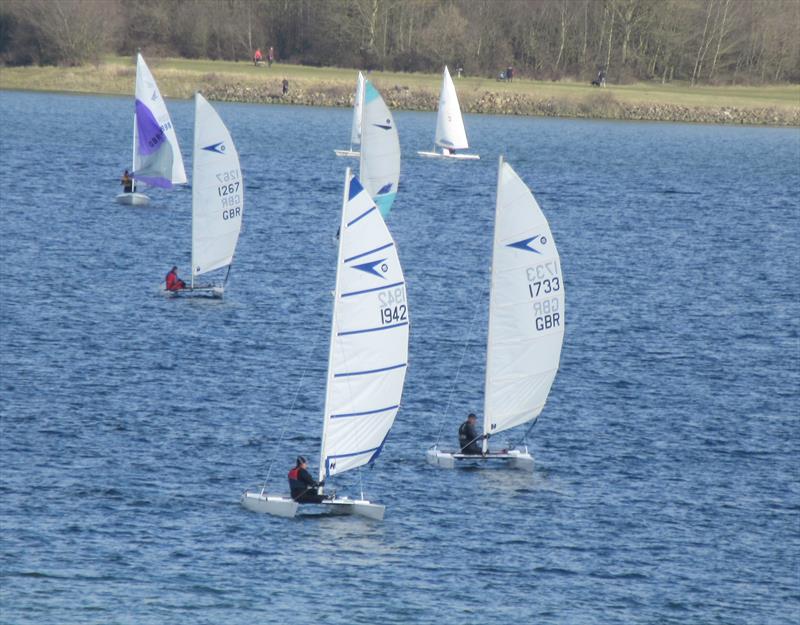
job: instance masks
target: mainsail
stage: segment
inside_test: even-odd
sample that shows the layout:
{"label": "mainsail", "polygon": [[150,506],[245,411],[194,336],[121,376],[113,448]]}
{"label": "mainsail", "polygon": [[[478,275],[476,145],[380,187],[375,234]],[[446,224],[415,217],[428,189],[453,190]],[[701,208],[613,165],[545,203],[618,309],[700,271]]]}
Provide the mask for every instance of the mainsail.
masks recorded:
{"label": "mainsail", "polygon": [[351,134],[351,150],[355,146],[360,144],[362,131],[362,121],[364,94],[364,86],[365,80],[363,74],[359,71],[357,81],[357,87],[355,96]]}
{"label": "mainsail", "polygon": [[320,480],[374,461],[380,452],[399,408],[407,365],[409,332],[409,313],[404,278],[394,241],[375,204],[356,177],[350,177],[348,170],[340,235],[320,462]]}
{"label": "mainsail", "polygon": [[543,408],[558,368],[564,332],[564,288],[559,257],[548,223],[529,189],[508,164],[501,160],[498,177],[491,285],[485,388],[484,432],[494,434],[536,418]]}
{"label": "mainsail", "polygon": [[391,113],[378,92],[369,80],[365,80],[360,159],[360,180],[368,194],[373,198],[383,216],[388,215],[397,192],[400,172],[400,148],[398,134]]}
{"label": "mainsail", "polygon": [[211,105],[199,93],[195,95],[195,118],[193,164],[192,207],[192,277],[200,275],[229,265],[232,261],[241,228],[243,208],[244,186],[237,152],[227,128]]}
{"label": "mainsail", "polygon": [[464,149],[469,148],[458,100],[454,85],[447,67],[445,65],[442,87],[439,100],[435,140],[435,144],[441,147],[455,149]]}
{"label": "mainsail", "polygon": [[168,111],[154,79],[142,56],[138,53],[135,95],[135,120],[133,166],[135,181],[170,189],[173,184],[182,184],[187,182],[183,161],[177,139]]}

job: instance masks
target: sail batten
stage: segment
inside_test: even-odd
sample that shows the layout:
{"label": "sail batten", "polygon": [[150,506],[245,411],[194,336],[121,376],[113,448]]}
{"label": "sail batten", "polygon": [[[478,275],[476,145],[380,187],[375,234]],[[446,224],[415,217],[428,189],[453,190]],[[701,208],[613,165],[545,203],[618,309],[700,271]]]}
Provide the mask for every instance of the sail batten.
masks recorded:
{"label": "sail batten", "polygon": [[564,333],[564,288],[559,257],[548,223],[531,192],[510,166],[501,159],[498,174],[491,282],[485,387],[484,432],[494,434],[532,420],[541,413],[558,369]]}
{"label": "sail batten", "polygon": [[406,298],[405,285],[395,243],[372,199],[355,177],[351,177],[348,170],[343,199],[333,316],[332,320],[322,442],[320,453],[320,480],[374,461],[382,448],[399,408],[408,362],[409,313]]}

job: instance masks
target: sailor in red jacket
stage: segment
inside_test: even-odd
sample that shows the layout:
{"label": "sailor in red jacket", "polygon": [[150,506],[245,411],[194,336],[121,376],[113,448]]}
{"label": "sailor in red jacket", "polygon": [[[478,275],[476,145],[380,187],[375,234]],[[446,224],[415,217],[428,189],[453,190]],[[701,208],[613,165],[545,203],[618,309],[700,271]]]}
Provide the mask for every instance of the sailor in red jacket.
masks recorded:
{"label": "sailor in red jacket", "polygon": [[177,291],[185,288],[185,284],[177,275],[177,266],[173,266],[169,273],[167,274],[165,279],[166,285],[166,289],[170,291]]}
{"label": "sailor in red jacket", "polygon": [[288,475],[291,497],[296,501],[300,503],[319,503],[325,500],[325,496],[318,494],[317,487],[324,485],[324,480],[319,483],[315,481],[307,469],[308,465],[306,459],[302,456],[298,456],[296,462],[296,466],[289,471]]}

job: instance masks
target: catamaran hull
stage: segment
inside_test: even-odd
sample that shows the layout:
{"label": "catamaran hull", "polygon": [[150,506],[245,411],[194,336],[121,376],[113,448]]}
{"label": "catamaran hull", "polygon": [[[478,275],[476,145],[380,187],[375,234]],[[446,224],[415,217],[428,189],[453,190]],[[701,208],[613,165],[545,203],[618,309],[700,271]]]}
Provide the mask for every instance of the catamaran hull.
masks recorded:
{"label": "catamaran hull", "polygon": [[451,159],[456,160],[479,160],[480,156],[476,154],[447,154],[436,152],[422,151],[418,151],[417,154],[422,157],[429,158]]}
{"label": "catamaran hull", "polygon": [[299,516],[324,514],[331,515],[357,515],[376,520],[383,520],[385,509],[384,505],[376,504],[366,500],[354,500],[346,497],[333,499],[317,504],[300,504],[288,497],[269,495],[256,492],[246,491],[242,494],[241,502],[244,507],[252,511],[287,518],[293,518],[299,514]]}
{"label": "catamaran hull", "polygon": [[504,463],[510,468],[529,471],[534,468],[534,459],[527,449],[521,450],[513,449],[500,452],[491,452],[484,456],[449,452],[433,447],[426,452],[426,461],[431,465],[447,469],[475,467],[484,467],[489,463],[494,464],[500,462]]}
{"label": "catamaran hull", "polygon": [[132,192],[128,193],[121,193],[116,196],[116,201],[121,204],[125,205],[140,206],[144,206],[148,205],[150,201],[148,196],[142,193]]}
{"label": "catamaran hull", "polygon": [[176,291],[172,291],[162,288],[160,292],[163,296],[177,298],[201,298],[222,299],[224,295],[224,286],[217,286],[207,285],[205,286],[188,287]]}
{"label": "catamaran hull", "polygon": [[360,158],[360,151],[346,150],[335,149],[334,151],[337,157],[347,157]]}

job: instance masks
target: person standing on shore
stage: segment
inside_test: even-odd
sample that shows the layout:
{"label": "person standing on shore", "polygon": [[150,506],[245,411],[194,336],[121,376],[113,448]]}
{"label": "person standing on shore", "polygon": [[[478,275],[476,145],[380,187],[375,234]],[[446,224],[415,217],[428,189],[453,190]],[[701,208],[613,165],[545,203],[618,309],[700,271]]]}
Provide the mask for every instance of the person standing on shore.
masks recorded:
{"label": "person standing on shore", "polygon": [[289,84],[288,80],[285,77],[282,82],[282,93],[284,96],[288,94],[288,90]]}
{"label": "person standing on shore", "polygon": [[271,45],[268,51],[268,67],[271,68],[274,61],[274,49]]}
{"label": "person standing on shore", "polygon": [[259,47],[255,51],[253,58],[254,62],[254,65],[257,66],[262,62],[262,53]]}

